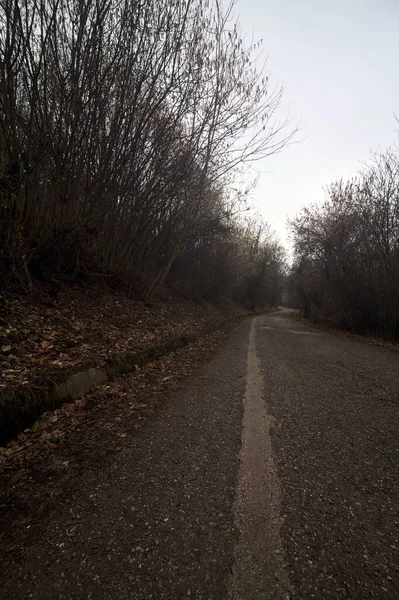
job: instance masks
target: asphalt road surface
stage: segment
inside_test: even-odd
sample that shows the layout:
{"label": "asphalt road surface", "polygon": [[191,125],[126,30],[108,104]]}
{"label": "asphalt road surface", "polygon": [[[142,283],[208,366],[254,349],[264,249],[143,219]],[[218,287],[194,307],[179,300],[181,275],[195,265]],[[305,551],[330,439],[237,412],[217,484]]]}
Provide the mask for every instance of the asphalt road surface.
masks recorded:
{"label": "asphalt road surface", "polygon": [[65,504],[79,516],[79,527],[71,543],[49,544],[65,526],[65,515],[42,515],[47,527],[42,538],[26,543],[3,585],[3,599],[68,600],[143,600],[156,599],[251,600],[399,598],[399,353],[306,327],[291,318],[288,310],[247,320],[234,329],[218,353],[177,391],[167,397],[156,419],[118,453],[112,464],[86,472]]}

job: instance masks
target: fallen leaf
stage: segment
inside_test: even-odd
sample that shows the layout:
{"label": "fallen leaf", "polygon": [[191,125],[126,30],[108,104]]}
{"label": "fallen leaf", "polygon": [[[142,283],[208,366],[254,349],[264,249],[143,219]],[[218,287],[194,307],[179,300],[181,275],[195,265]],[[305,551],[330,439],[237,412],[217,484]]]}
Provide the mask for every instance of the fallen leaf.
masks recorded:
{"label": "fallen leaf", "polygon": [[31,426],[31,431],[34,432],[40,431],[44,426],[43,422],[39,419],[33,424],[32,428]]}
{"label": "fallen leaf", "polygon": [[48,350],[53,348],[54,347],[52,343],[48,341],[42,341],[41,344],[41,348],[45,350]]}
{"label": "fallen leaf", "polygon": [[44,444],[44,447],[48,449],[55,449],[57,448],[57,444],[56,444],[52,442],[46,442],[48,443]]}

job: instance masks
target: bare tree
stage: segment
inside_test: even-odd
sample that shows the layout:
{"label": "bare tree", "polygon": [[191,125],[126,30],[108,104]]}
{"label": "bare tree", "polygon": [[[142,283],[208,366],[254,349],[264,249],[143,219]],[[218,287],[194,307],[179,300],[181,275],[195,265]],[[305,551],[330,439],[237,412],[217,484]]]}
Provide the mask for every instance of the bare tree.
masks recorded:
{"label": "bare tree", "polygon": [[375,156],[371,164],[364,169],[358,178],[347,183],[339,182],[327,189],[327,199],[323,205],[304,210],[292,224],[294,233],[296,258],[294,271],[304,309],[311,317],[330,321],[337,325],[353,329],[360,332],[371,331],[394,337],[399,337],[399,277],[399,157],[396,148]]}
{"label": "bare tree", "polygon": [[[271,88],[267,77],[256,69],[255,61],[258,45],[245,46],[237,22],[233,21],[234,2],[224,10],[218,0],[208,6],[200,0],[154,0],[151,4],[143,0],[0,0],[0,219],[1,285],[32,285],[32,280],[87,276],[117,276],[127,281],[144,280],[147,302],[168,277],[176,262],[184,253],[197,261],[211,247],[221,269],[231,262],[237,245],[237,224],[230,222],[232,181],[241,165],[279,151],[291,140],[296,126],[287,122],[277,123],[276,116],[282,90]],[[209,276],[213,270],[207,257]],[[185,268],[188,280],[193,275]]]}

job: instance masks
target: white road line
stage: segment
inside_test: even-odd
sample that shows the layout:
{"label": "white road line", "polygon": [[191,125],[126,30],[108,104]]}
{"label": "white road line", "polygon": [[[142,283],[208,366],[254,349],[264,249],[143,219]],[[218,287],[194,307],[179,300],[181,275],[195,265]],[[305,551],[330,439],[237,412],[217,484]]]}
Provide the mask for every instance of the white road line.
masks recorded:
{"label": "white road line", "polygon": [[255,318],[251,326],[249,341],[247,365],[247,383],[244,401],[244,412],[239,480],[235,504],[235,521],[240,533],[235,553],[235,561],[231,581],[230,600],[286,600],[291,598],[289,582],[284,567],[284,559],[283,548],[279,532],[281,523],[279,500],[279,484],[272,452],[270,434],[271,418],[267,412],[263,397],[263,381],[255,343]]}
{"label": "white road line", "polygon": [[299,335],[320,336],[324,335],[324,333],[315,332],[307,331],[301,331],[289,329],[275,327],[267,326],[263,326],[258,329],[267,330],[274,330],[282,332],[287,332]]}

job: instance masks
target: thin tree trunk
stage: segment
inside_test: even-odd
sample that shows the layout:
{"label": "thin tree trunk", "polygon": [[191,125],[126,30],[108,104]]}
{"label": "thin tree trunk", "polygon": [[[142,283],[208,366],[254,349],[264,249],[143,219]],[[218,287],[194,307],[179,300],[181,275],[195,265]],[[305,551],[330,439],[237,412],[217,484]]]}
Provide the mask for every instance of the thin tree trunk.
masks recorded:
{"label": "thin tree trunk", "polygon": [[145,296],[144,301],[146,304],[150,303],[153,296],[155,292],[164,282],[174,262],[177,258],[182,250],[184,245],[184,241],[180,241],[174,248],[167,263],[163,266],[154,279],[147,292]]}

